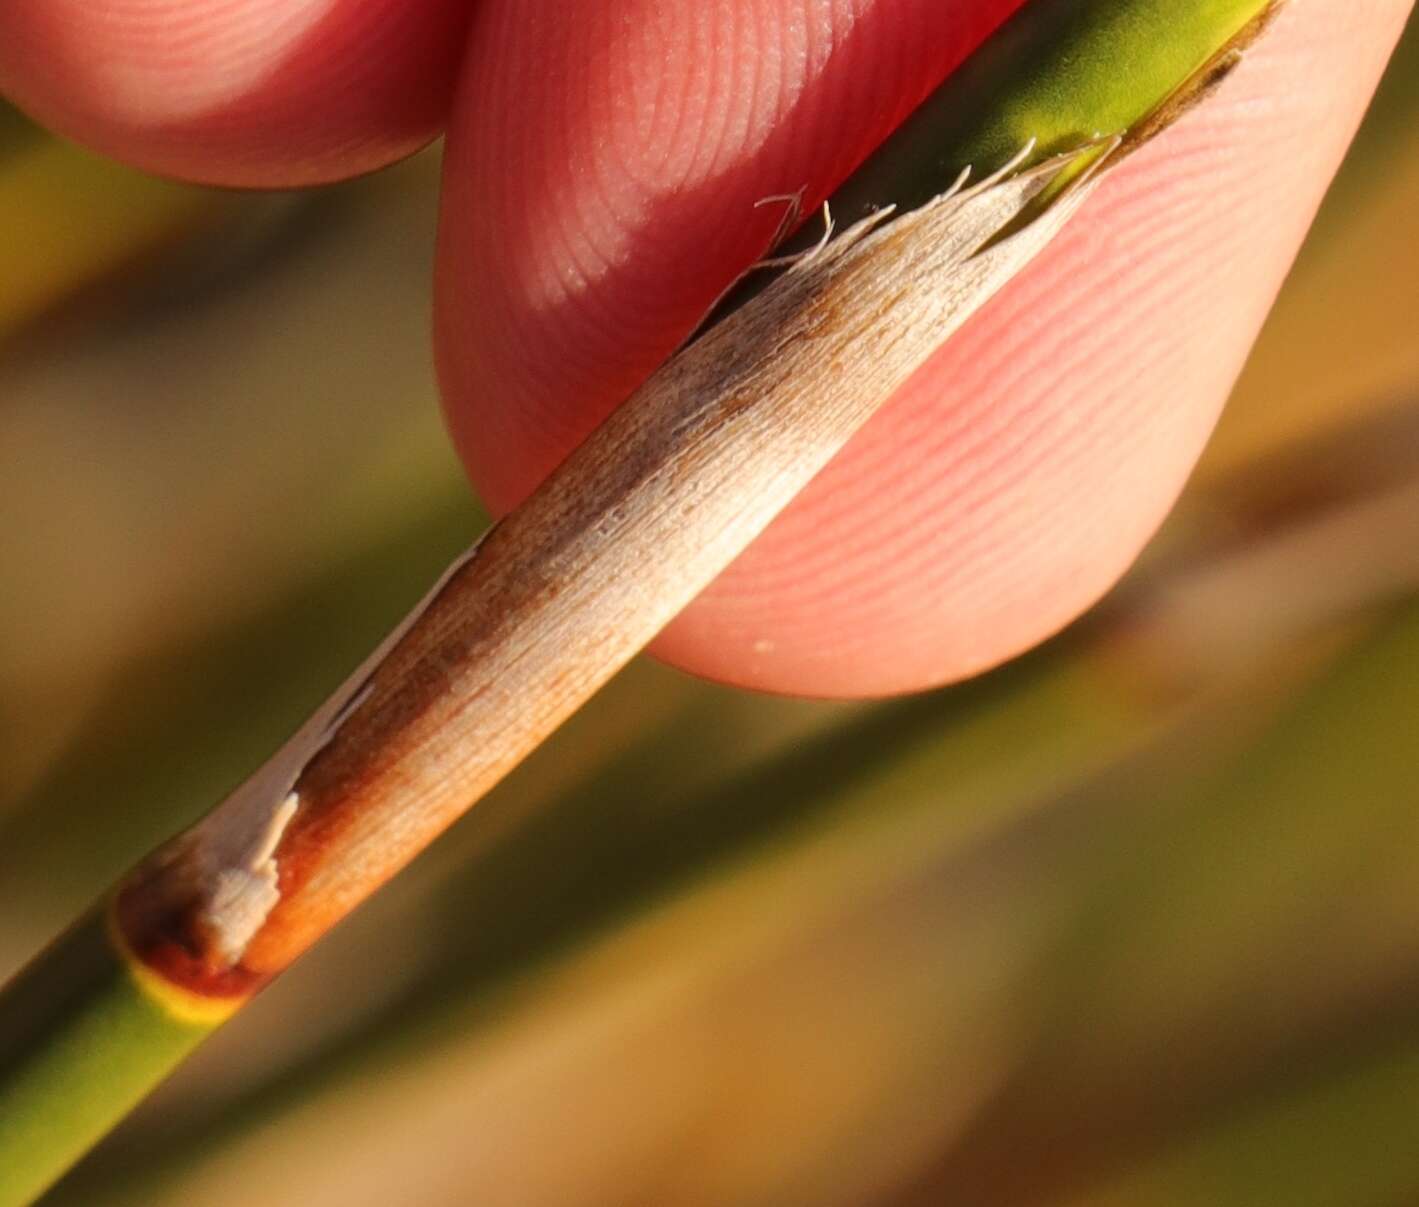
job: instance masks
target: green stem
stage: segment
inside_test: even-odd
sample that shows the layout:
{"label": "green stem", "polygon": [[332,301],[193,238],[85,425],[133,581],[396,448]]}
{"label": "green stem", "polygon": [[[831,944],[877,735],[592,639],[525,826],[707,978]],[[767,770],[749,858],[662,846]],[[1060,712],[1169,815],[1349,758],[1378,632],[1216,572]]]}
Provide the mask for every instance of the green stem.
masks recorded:
{"label": "green stem", "polygon": [[162,983],[132,960],[116,937],[107,909],[94,909],[31,963],[0,995],[0,1204],[29,1203],[102,1137],[237,1007],[229,1001],[196,999]]}
{"label": "green stem", "polygon": [[1125,136],[1151,127],[1151,117],[1188,99],[1229,63],[1228,53],[1241,50],[1285,1],[1274,0],[1033,0],[924,102],[831,199],[835,219],[849,223],[885,203],[909,210],[926,203],[965,167],[977,174],[992,172],[1034,139],[1033,164],[1109,135]]}
{"label": "green stem", "polygon": [[[1026,167],[1113,135],[1137,146],[1203,94],[1261,32],[1288,0],[1031,0],[1000,28],[905,121],[829,199],[829,210],[841,229],[888,205],[905,212],[920,207],[946,190],[968,168],[976,179],[1000,168],[1033,141]],[[705,330],[761,292],[778,274],[762,270],[745,277],[718,306]],[[818,239],[818,231],[805,228],[782,249],[788,254],[806,250]],[[1072,177],[1065,175],[1036,203],[1045,206]],[[1086,171],[1092,162],[1085,157],[1075,171]]]}

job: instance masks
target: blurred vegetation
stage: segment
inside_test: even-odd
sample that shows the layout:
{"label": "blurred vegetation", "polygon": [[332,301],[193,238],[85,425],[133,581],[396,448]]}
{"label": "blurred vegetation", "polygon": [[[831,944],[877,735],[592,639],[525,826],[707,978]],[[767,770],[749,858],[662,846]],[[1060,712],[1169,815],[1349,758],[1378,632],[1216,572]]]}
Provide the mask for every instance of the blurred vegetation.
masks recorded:
{"label": "blurred vegetation", "polygon": [[[1130,580],[1095,614],[1045,649],[977,682],[914,700],[860,706],[751,697],[638,662],[431,852],[218,1036],[48,1200],[56,1204],[279,1203],[758,1204],[1392,1207],[1419,1199],[1419,740],[1419,346],[1412,329],[1419,256],[1419,39],[1413,29],[1185,502]],[[8,518],[0,625],[0,975],[9,973],[151,843],[203,811],[303,718],[485,522],[441,437],[425,335],[437,170],[432,153],[372,178],[297,198],[226,194],[151,182],[7,118],[0,125],[0,513]]]}

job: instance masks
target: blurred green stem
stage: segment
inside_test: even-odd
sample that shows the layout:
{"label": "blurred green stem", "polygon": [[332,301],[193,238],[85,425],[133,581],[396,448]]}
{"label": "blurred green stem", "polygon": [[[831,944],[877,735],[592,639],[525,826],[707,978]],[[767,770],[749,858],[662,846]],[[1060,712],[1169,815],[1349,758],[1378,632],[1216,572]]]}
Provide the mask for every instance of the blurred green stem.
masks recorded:
{"label": "blurred green stem", "polygon": [[158,1077],[177,1064],[231,1012],[220,1003],[185,1001],[138,968],[115,941],[106,908],[97,908],[56,941],[0,993],[0,1203],[26,1203],[41,1194],[55,1177],[138,1103]]}
{"label": "blurred green stem", "polygon": [[82,288],[195,229],[231,204],[227,194],[153,177],[98,156],[40,130],[0,100],[0,229],[23,232],[23,238],[7,238],[0,284],[0,339]]}

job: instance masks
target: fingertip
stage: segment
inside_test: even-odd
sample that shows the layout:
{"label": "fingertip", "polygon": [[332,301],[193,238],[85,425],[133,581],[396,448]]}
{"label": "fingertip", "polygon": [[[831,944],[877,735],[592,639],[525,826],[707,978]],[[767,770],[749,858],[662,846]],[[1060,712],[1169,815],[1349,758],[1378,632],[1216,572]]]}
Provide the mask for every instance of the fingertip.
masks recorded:
{"label": "fingertip", "polygon": [[767,196],[801,193],[808,212],[1022,0],[893,0],[868,4],[839,0],[807,6],[774,0],[637,0],[570,6],[543,0],[488,0],[475,19],[467,68],[447,142],[436,295],[436,343],[450,429],[479,489],[499,510],[515,504],[680,343],[716,298],[766,247],[780,216],[757,203]]}
{"label": "fingertip", "polygon": [[6,38],[0,41],[0,86],[40,122],[94,149],[149,171],[214,184],[244,187],[294,187],[322,183],[381,167],[425,145],[442,128],[452,93],[468,14],[465,0],[436,0],[412,6],[393,0],[251,0],[219,5],[194,4],[189,0],[121,0],[98,9],[79,0],[18,0],[7,8]]}

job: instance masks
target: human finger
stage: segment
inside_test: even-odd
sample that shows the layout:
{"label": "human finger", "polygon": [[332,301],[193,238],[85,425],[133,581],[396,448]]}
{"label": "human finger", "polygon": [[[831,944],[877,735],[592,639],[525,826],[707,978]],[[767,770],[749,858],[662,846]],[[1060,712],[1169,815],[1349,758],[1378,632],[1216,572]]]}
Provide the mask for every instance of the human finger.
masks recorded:
{"label": "human finger", "polygon": [[[951,341],[775,524],[658,640],[656,652],[699,674],[774,690],[836,695],[878,694],[936,685],[990,667],[1062,627],[1115,582],[1163,517],[1190,470],[1345,147],[1410,7],[1399,0],[1297,2],[1215,98],[1121,168],[1054,247]],[[478,16],[450,139],[435,327],[451,428],[475,481],[497,509],[512,506],[679,343],[710,300],[760,252],[776,218],[753,207],[764,195],[802,191],[811,206],[1015,5],[1004,0],[727,0],[690,4],[630,0],[563,13],[553,4],[490,0]]]}
{"label": "human finger", "polygon": [[324,182],[377,168],[420,148],[440,131],[447,114],[472,0],[111,0],[100,6],[81,0],[11,0],[5,6],[5,32],[0,41],[0,90],[50,128],[113,157],[154,172],[217,184],[260,187],[291,187]]}

